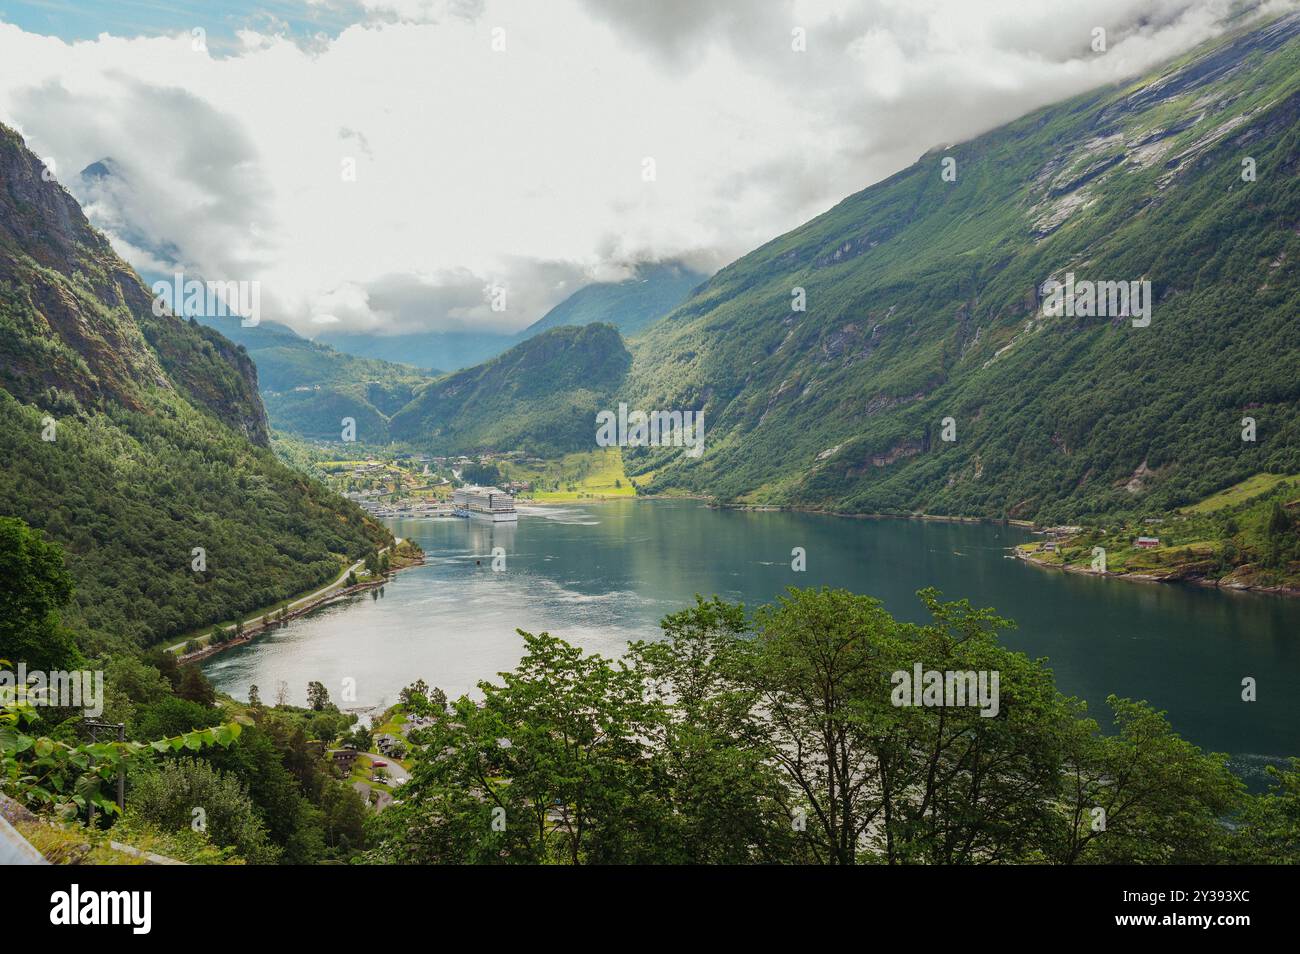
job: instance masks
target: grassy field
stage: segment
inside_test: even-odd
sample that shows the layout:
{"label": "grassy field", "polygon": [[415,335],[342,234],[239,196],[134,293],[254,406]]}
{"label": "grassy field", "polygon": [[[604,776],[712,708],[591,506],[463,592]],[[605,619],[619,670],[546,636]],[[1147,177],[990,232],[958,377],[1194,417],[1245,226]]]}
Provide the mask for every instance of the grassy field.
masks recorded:
{"label": "grassy field", "polygon": [[[388,783],[374,782],[373,759],[364,754],[359,754],[353,763],[351,774],[347,779],[347,783],[363,782],[374,788],[383,790],[391,793],[393,789],[392,785]],[[387,762],[394,761],[389,759],[381,759]]]}
{"label": "grassy field", "polygon": [[1243,503],[1252,498],[1270,491],[1285,481],[1296,479],[1296,475],[1257,474],[1193,505],[1183,509],[1183,513],[1192,514],[1212,512]]}
{"label": "grassy field", "polygon": [[592,451],[566,454],[563,458],[540,465],[531,465],[515,462],[504,462],[499,465],[505,480],[530,481],[533,486],[532,492],[525,495],[540,503],[567,502],[588,499],[600,499],[634,497],[636,492],[633,483],[624,470],[621,453],[618,448],[602,448]]}

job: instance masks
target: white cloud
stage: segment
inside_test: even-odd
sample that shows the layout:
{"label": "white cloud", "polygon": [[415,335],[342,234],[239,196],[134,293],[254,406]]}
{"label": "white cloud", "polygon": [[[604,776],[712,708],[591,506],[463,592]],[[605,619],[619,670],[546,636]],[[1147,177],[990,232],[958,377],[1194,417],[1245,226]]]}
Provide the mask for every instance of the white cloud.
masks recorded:
{"label": "white cloud", "polygon": [[[239,51],[220,59],[192,49],[190,35],[66,43],[0,23],[0,119],[21,128],[35,152],[56,159],[61,179],[88,201],[90,214],[139,268],[174,264],[208,277],[261,280],[264,314],[304,330],[407,331],[420,327],[517,329],[590,279],[624,275],[631,260],[683,256],[716,267],[905,165],[934,145],[967,137],[1044,103],[1139,71],[1215,33],[1227,0],[1073,0],[869,0],[837,3],[553,2],[366,0],[373,19],[303,48],[287,37],[244,30]],[[117,164],[115,176],[92,187],[74,181],[75,171],[107,156]],[[508,312],[492,313],[484,289],[496,282],[509,288]],[[1109,50],[1099,57],[1088,48],[1093,25],[1108,26]],[[807,53],[789,48],[794,25],[808,30]],[[506,52],[492,51],[492,29],[505,29]],[[655,159],[657,181],[642,181],[644,158]],[[343,163],[355,162],[356,182],[343,181]]]}

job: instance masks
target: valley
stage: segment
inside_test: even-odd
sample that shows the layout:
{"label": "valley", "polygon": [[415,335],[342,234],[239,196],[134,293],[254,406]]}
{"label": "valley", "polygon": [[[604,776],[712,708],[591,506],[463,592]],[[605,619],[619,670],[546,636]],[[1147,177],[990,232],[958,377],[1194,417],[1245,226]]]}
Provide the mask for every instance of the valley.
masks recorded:
{"label": "valley", "polygon": [[[556,55],[544,78],[527,71],[547,21],[513,33],[510,56],[473,4],[408,23],[408,9],[333,35],[323,26],[300,46],[283,34],[242,33],[211,51],[181,34],[130,40],[190,59],[162,59],[167,86],[87,68],[104,101],[51,80],[0,100],[0,833],[59,863],[390,865],[392,864],[1256,865],[1300,862],[1300,10],[1246,0],[1180,26],[1138,15],[1128,29],[1169,44],[1131,60],[1027,46],[1008,73],[982,66],[996,85],[1069,64],[1044,91],[1022,89],[1013,111],[972,83],[972,114],[994,118],[899,157],[821,115],[822,84],[861,84],[881,136],[912,148],[922,135],[890,112],[922,71],[888,66],[892,33],[837,11],[813,38],[844,34],[842,47],[788,50],[811,69],[735,56],[727,19],[661,28],[571,9],[592,61]],[[233,105],[194,91],[233,64],[262,63],[329,89],[338,47],[390,56],[437,93],[404,105],[386,70],[248,136]],[[528,104],[519,127],[504,133],[474,109],[408,137],[482,85],[482,58],[500,68],[501,110]],[[621,29],[656,49],[616,52],[657,80],[640,113],[620,96],[610,52]],[[83,99],[111,118],[114,96],[175,134],[144,146],[73,106]],[[788,148],[772,133],[817,115],[817,148]],[[200,289],[226,288],[260,317],[247,325]],[[94,707],[46,690],[99,677]],[[757,92],[802,94],[770,117],[751,112]],[[117,41],[52,41],[28,61]],[[547,99],[580,69],[581,103]],[[0,13],[0,43],[26,44],[29,34]],[[174,275],[171,296],[150,293],[152,274]]]}

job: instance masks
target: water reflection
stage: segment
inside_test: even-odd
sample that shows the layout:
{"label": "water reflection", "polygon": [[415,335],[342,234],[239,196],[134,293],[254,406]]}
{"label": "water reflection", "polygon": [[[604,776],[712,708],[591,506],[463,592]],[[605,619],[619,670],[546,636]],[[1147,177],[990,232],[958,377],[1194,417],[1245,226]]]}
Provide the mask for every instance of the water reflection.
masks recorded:
{"label": "water reflection", "polygon": [[[1085,700],[1102,721],[1108,693],[1142,699],[1167,712],[1179,732],[1206,748],[1233,753],[1242,772],[1300,748],[1300,601],[1195,588],[1136,583],[1042,570],[1005,557],[1007,548],[1028,536],[1017,528],[712,510],[694,501],[628,501],[609,504],[523,510],[518,524],[452,519],[393,522],[395,533],[416,539],[427,551],[428,565],[399,573],[380,596],[333,606],[251,643],[216,656],[205,667],[220,688],[243,699],[254,682],[265,696],[281,679],[289,684],[291,700],[304,702],[306,681],[318,678],[331,688],[356,678],[359,705],[391,704],[402,687],[419,677],[456,695],[516,664],[522,647],[515,630],[551,631],[587,649],[615,656],[634,638],[655,638],[661,616],[712,593],[753,606],[773,599],[788,586],[836,585],[879,597],[896,616],[919,621],[924,616],[914,591],[928,585],[994,608],[1019,624],[1004,641],[1034,657],[1047,657],[1062,690]],[[1256,677],[1260,701],[1247,704],[1240,699],[1241,678]],[[807,572],[791,571],[791,549],[806,550]],[[505,569],[492,570],[494,548],[505,554]]]}

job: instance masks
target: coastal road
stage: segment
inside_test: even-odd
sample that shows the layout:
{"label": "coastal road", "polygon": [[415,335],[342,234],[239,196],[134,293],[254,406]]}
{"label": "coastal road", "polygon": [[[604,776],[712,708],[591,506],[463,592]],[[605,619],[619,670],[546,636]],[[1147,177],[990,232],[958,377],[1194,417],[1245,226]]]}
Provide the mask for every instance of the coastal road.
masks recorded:
{"label": "coastal road", "polygon": [[[300,606],[342,587],[348,576],[362,568],[365,561],[363,559],[344,569],[336,579],[317,590],[298,598],[287,604],[286,610],[291,611]],[[280,611],[278,607],[265,613],[261,616],[243,621],[246,626],[265,625],[267,621]],[[191,640],[187,639],[167,647],[166,651],[179,654],[183,647]],[[390,549],[386,547],[377,552],[382,555]],[[395,538],[395,545],[402,543],[402,538]]]}

